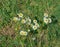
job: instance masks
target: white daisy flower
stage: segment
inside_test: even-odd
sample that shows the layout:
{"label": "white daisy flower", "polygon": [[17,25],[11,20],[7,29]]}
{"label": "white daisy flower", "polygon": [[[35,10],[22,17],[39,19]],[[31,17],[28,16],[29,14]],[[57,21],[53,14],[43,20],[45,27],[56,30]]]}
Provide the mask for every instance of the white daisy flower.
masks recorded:
{"label": "white daisy flower", "polygon": [[38,27],[41,26],[37,23],[34,24]]}
{"label": "white daisy flower", "polygon": [[33,23],[37,23],[37,20],[33,20]]}
{"label": "white daisy flower", "polygon": [[44,17],[48,17],[48,13],[44,13]]}
{"label": "white daisy flower", "polygon": [[25,31],[20,31],[20,35],[27,36],[28,33]]}
{"label": "white daisy flower", "polygon": [[22,18],[24,16],[22,15],[24,14],[20,13],[16,15],[19,15],[17,16]]}
{"label": "white daisy flower", "polygon": [[23,18],[21,21],[22,24],[25,24],[26,22],[25,18],[24,20]]}
{"label": "white daisy flower", "polygon": [[38,29],[37,28],[36,24],[35,26],[34,24],[32,28],[34,29],[32,30],[34,30]]}
{"label": "white daisy flower", "polygon": [[50,18],[48,18],[49,21],[47,22],[51,23],[52,21],[52,19]]}
{"label": "white daisy flower", "polygon": [[49,23],[48,20],[49,22],[48,18],[45,18],[44,16],[44,23],[48,24]]}
{"label": "white daisy flower", "polygon": [[21,20],[17,17],[13,17],[13,21],[18,21]]}

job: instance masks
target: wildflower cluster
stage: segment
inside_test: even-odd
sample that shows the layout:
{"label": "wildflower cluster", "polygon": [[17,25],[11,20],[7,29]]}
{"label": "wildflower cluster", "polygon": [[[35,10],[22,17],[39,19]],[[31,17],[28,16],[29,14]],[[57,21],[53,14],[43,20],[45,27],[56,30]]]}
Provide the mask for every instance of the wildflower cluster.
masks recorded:
{"label": "wildflower cluster", "polygon": [[[37,19],[34,19],[33,20],[29,16],[28,17],[24,17],[24,15],[22,13],[17,14],[18,17],[13,17],[13,21],[19,21],[20,22],[20,24],[24,24],[20,26],[23,26],[24,29],[22,29],[20,30],[20,35],[27,36],[29,32],[30,33],[31,31],[32,33],[37,32],[38,29],[38,30],[41,24],[41,23],[39,24],[40,21],[37,20]],[[46,25],[52,23],[53,21],[51,17],[49,17],[48,13],[44,13],[44,17],[43,17],[43,23],[45,23]],[[23,25],[24,25],[24,26]],[[28,26],[28,27],[27,27]],[[22,27],[21,28],[22,28]]]}
{"label": "wildflower cluster", "polygon": [[[24,29],[25,28],[27,27],[25,26],[31,26],[29,27],[28,28],[25,32],[25,30],[20,30],[20,35],[22,35],[26,36],[31,30],[32,28],[33,31],[37,30],[40,26],[35,18],[33,21],[30,17],[23,17],[25,16],[21,13],[19,13],[19,15],[18,13],[16,17],[13,17],[13,21],[17,22],[18,20],[21,24],[25,25]],[[17,16],[18,16],[18,17],[17,18]]]}
{"label": "wildflower cluster", "polygon": [[14,22],[19,21],[20,21],[20,19],[24,16],[22,15],[24,14],[20,13],[16,15],[18,15],[18,18],[17,16],[13,17],[13,21],[16,21]]}
{"label": "wildflower cluster", "polygon": [[51,23],[52,21],[52,20],[48,15],[47,13],[44,13],[44,23],[47,24]]}

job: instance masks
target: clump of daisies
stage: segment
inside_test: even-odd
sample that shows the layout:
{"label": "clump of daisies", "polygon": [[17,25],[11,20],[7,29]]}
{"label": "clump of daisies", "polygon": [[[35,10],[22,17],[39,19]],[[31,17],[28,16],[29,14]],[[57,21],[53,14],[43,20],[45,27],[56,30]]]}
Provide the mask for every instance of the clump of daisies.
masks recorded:
{"label": "clump of daisies", "polygon": [[48,13],[44,13],[44,19],[43,19],[45,24],[48,24],[52,22],[52,20],[48,15]]}
{"label": "clump of daisies", "polygon": [[40,26],[35,18],[33,21],[33,23],[31,23],[31,27],[33,30],[37,30]]}
{"label": "clump of daisies", "polygon": [[[45,24],[43,26],[44,29],[47,28],[47,24],[49,24],[57,21],[56,20],[53,20],[56,19],[55,17],[51,16],[50,18],[49,16],[48,13],[44,13],[43,21],[40,21],[36,16],[34,19],[32,19],[30,17],[24,17],[23,13],[18,13],[17,16],[13,17],[13,21],[17,22],[16,21],[19,21],[19,24],[21,24],[22,27],[24,25],[24,28],[27,29],[24,31],[22,30],[20,31],[20,35],[22,35],[22,36],[27,36],[28,34],[29,33],[32,32],[32,33],[35,33],[42,23],[41,22],[44,22]],[[35,40],[35,38],[32,38],[33,40]],[[55,18],[53,19],[53,18]],[[24,24],[22,25],[22,24]],[[29,26],[27,27],[27,26]],[[16,29],[17,30],[17,28]],[[25,26],[26,25],[26,26]]]}
{"label": "clump of daisies", "polygon": [[29,35],[28,34],[28,32],[24,31],[20,31],[20,35],[25,36]]}
{"label": "clump of daisies", "polygon": [[[16,21],[20,21],[21,18],[23,18],[23,13],[18,13],[17,16],[13,17],[13,21],[17,22]],[[17,16],[18,16],[18,17]]]}
{"label": "clump of daisies", "polygon": [[[25,35],[25,37],[28,33],[29,32],[30,32],[32,28],[33,32],[37,30],[40,26],[39,22],[40,23],[39,21],[38,23],[38,20],[36,18],[32,20],[30,17],[25,17],[24,18],[23,13],[18,13],[18,15],[17,13],[18,17],[13,17],[14,22],[15,21],[18,21],[22,24],[26,25],[30,25],[29,26],[27,30],[28,31],[20,31],[20,35]],[[52,22],[51,16],[50,18],[48,14],[49,13],[44,13],[44,17],[43,20],[45,24],[53,23]],[[24,28],[26,28],[25,26]]]}
{"label": "clump of daisies", "polygon": [[[29,25],[31,27],[28,27],[27,31],[22,31],[24,32],[20,31],[20,35],[27,34],[31,31],[32,28],[33,32],[39,28],[40,26],[37,21],[36,19],[32,20],[31,19],[30,17],[26,17],[21,19],[21,23],[25,25]],[[32,21],[33,21],[33,22],[32,23]],[[25,26],[25,28],[26,28],[26,27]],[[22,33],[21,34],[21,32],[22,32]]]}

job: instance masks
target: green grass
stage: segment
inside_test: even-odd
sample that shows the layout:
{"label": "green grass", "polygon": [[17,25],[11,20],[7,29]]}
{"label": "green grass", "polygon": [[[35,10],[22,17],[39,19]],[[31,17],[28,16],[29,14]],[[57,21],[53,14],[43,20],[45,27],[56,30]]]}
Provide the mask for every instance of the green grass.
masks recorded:
{"label": "green grass", "polygon": [[[0,47],[60,47],[60,0],[0,0]],[[25,17],[30,17],[32,20],[35,19],[35,15],[36,16],[38,20],[43,21],[43,19],[44,15],[43,17],[45,11],[46,12],[50,15],[48,16],[52,16],[52,15],[56,17],[58,21],[57,23],[53,23],[48,25],[47,27],[43,25],[45,24],[43,22],[42,25],[39,21],[40,26],[41,24],[40,28],[35,32],[39,32],[35,34],[35,33],[28,34],[27,36],[21,36],[19,32],[20,32],[21,29],[24,30],[26,30],[26,32],[29,27],[26,25],[21,24],[21,22],[20,21],[16,22],[13,22],[12,18],[13,20],[13,17],[17,16],[17,13],[21,13],[19,12],[23,13],[24,17],[27,18]],[[37,40],[32,40],[32,37],[35,37],[36,39]],[[23,28],[20,29],[21,26]]]}

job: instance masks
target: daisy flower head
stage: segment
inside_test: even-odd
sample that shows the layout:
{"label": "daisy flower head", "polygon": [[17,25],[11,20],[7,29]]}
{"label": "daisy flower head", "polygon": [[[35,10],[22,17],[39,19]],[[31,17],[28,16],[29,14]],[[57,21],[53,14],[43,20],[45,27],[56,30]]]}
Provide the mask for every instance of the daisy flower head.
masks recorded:
{"label": "daisy flower head", "polygon": [[37,23],[37,20],[33,20],[33,23]]}
{"label": "daisy flower head", "polygon": [[51,23],[52,21],[52,19],[50,18],[48,18],[48,22]]}
{"label": "daisy flower head", "polygon": [[25,18],[24,20],[23,18],[21,21],[22,24],[25,24],[26,22]]}
{"label": "daisy flower head", "polygon": [[48,17],[48,13],[44,13],[44,17]]}
{"label": "daisy flower head", "polygon": [[13,21],[18,21],[21,20],[17,17],[13,17]]}
{"label": "daisy flower head", "polygon": [[37,30],[37,26],[35,25],[34,24],[32,28],[34,29],[32,30]]}
{"label": "daisy flower head", "polygon": [[25,31],[20,31],[20,35],[25,36],[27,36],[28,33]]}
{"label": "daisy flower head", "polygon": [[18,17],[22,18],[23,17],[23,13],[19,13],[18,15],[17,13]]}
{"label": "daisy flower head", "polygon": [[39,27],[41,26],[37,23],[36,22],[35,26]]}
{"label": "daisy flower head", "polygon": [[49,22],[48,18],[45,18],[44,16],[44,23],[47,24],[48,24],[48,20]]}

